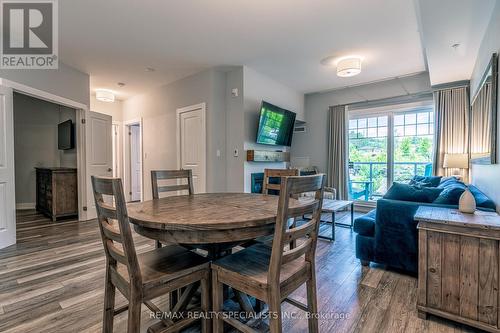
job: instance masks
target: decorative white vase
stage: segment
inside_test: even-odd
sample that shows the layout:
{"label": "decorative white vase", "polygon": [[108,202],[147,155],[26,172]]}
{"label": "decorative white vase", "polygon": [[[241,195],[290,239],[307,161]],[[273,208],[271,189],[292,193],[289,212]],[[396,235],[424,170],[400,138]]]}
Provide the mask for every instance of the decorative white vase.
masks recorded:
{"label": "decorative white vase", "polygon": [[471,192],[467,189],[466,189],[461,196],[459,200],[459,211],[463,213],[472,214],[475,212],[476,208],[476,202],[474,197]]}

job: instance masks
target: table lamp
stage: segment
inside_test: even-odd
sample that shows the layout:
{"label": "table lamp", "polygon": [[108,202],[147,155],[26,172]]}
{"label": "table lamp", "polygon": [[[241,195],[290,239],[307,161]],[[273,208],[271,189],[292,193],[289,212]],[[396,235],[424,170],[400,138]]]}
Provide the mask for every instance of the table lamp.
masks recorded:
{"label": "table lamp", "polygon": [[444,154],[443,168],[447,168],[454,169],[453,174],[455,176],[459,176],[460,174],[459,168],[460,169],[468,169],[469,167],[469,161],[468,154],[456,153],[452,154]]}

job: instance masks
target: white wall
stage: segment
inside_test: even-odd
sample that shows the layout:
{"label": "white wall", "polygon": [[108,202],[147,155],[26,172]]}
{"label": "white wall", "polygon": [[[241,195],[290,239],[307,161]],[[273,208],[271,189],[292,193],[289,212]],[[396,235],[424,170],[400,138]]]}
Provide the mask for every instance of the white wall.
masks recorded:
{"label": "white wall", "polygon": [[121,122],[123,119],[123,102],[119,100],[115,100],[113,103],[100,101],[95,98],[95,95],[90,95],[90,110],[94,112],[105,114],[111,116],[113,121]]}
{"label": "white wall", "polygon": [[[252,149],[259,150],[269,150],[273,151],[280,150],[285,151],[290,148],[282,146],[272,146],[256,144],[256,137],[259,119],[261,102],[264,100],[270,103],[291,111],[297,113],[297,120],[304,120],[304,94],[296,91],[279,82],[276,81],[246,66],[243,69],[244,120],[244,150],[248,150]],[[251,192],[251,173],[262,172],[266,168],[284,168],[288,165],[285,163],[266,163],[248,162],[244,161],[244,186],[243,190],[246,192]],[[292,147],[295,143],[295,137],[292,141]]]}
{"label": "white wall", "polygon": [[305,98],[305,117],[307,129],[306,133],[302,133],[294,135],[294,141],[292,146],[291,153],[294,158],[301,157],[308,158],[311,165],[317,166],[321,172],[326,172],[327,164],[327,144],[328,122],[327,112],[330,106],[347,104],[407,95],[408,93],[413,94],[430,91],[430,81],[427,73],[422,73],[417,75],[370,84],[327,92],[319,93],[307,94]]}
{"label": "white wall", "polygon": [[[176,109],[200,103],[206,103],[207,109],[207,191],[217,192],[226,190],[225,135],[225,72],[217,69],[210,69],[153,90],[145,94],[133,97],[123,102],[123,121],[143,118],[144,196],[146,200],[151,198],[151,186],[150,171],[154,169],[177,169],[176,132]],[[217,157],[217,150],[221,151],[221,156]]]}
{"label": "white wall", "polygon": [[35,167],[76,167],[76,149],[64,151],[58,150],[58,123],[70,119],[74,122],[76,118],[76,111],[71,109],[16,93],[14,97],[15,172],[16,194],[16,203],[27,208],[34,205],[36,198],[36,178]]}
{"label": "white wall", "polygon": [[[481,43],[477,58],[471,78],[471,96],[474,96],[478,88],[479,84],[493,53],[500,53],[500,1],[497,1],[489,24],[486,32]],[[497,155],[500,156],[500,134],[497,137]],[[500,117],[498,117],[498,125],[497,127],[500,131]],[[498,98],[498,110],[500,110],[500,98]],[[500,84],[499,88],[497,96],[500,96]]]}
{"label": "white wall", "polygon": [[24,70],[16,70],[10,69],[0,70],[0,77],[12,81],[62,97],[87,105],[91,104],[90,103],[89,75],[79,71],[62,63],[59,63],[59,69],[55,70],[34,69]]}

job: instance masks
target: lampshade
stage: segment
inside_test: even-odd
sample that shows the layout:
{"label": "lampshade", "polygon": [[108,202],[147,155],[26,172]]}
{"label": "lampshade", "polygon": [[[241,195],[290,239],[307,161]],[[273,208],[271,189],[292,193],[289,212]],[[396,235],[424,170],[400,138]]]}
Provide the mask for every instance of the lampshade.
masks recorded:
{"label": "lampshade", "polygon": [[468,154],[444,154],[443,168],[451,168],[468,169],[469,167],[469,163]]}
{"label": "lampshade", "polygon": [[348,58],[342,59],[338,62],[337,67],[337,75],[340,77],[349,77],[354,76],[360,73],[361,71],[361,59],[357,57],[351,57],[353,58]]}
{"label": "lampshade", "polygon": [[97,89],[96,92],[96,99],[105,102],[114,102],[115,98],[115,96],[113,92],[108,90],[102,89]]}

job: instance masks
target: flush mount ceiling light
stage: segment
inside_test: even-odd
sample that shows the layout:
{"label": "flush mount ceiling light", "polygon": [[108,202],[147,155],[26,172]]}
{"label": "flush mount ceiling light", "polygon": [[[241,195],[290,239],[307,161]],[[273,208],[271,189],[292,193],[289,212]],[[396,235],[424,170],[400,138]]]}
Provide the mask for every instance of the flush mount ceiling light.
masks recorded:
{"label": "flush mount ceiling light", "polygon": [[96,89],[96,99],[100,101],[107,102],[114,102],[115,100],[115,96],[113,92],[109,90],[103,89]]}
{"label": "flush mount ceiling light", "polygon": [[350,57],[348,58],[344,58],[339,60],[337,64],[337,76],[342,77],[351,77],[360,74],[361,70],[361,58],[357,57]]}

